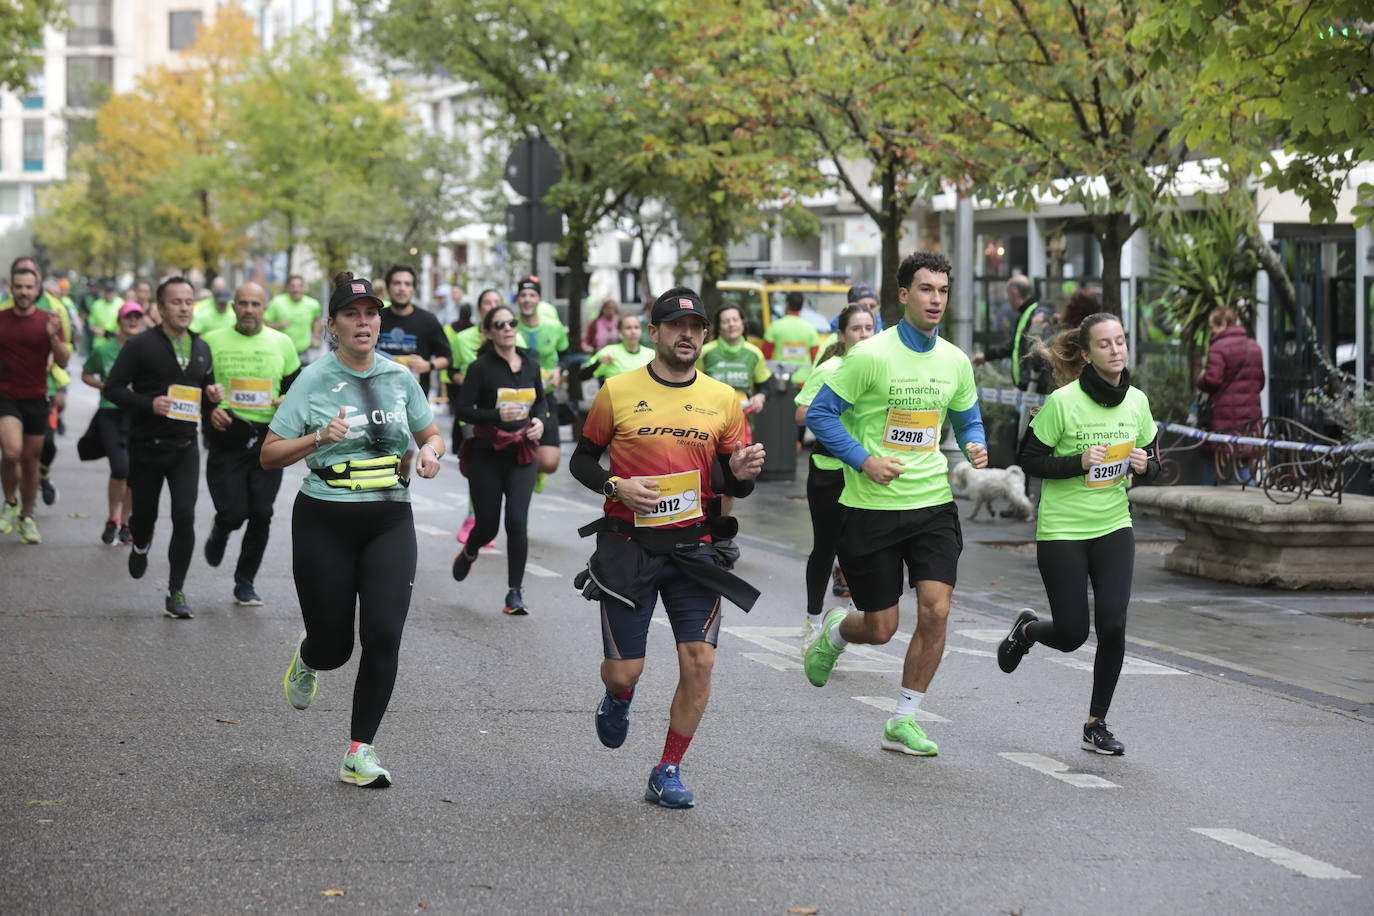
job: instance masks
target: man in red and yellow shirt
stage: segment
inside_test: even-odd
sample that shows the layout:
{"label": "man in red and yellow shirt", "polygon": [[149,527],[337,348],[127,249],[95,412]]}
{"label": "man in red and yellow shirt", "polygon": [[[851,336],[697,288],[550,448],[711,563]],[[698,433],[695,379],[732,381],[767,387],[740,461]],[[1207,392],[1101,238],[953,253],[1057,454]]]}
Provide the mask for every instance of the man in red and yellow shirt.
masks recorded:
{"label": "man in red and yellow shirt", "polygon": [[[679,678],[662,759],[651,773],[645,799],[667,807],[691,807],[695,798],[679,779],[680,762],[702,717],[708,698],[723,595],[748,610],[759,593],[719,565],[730,558],[715,540],[733,536],[734,519],[718,517],[711,504],[718,492],[747,497],[764,462],[762,445],[745,445],[745,421],[735,391],[695,370],[706,335],[706,312],[695,291],[679,286],[661,295],[651,310],[650,338],[656,355],[648,366],[610,378],[595,398],[569,469],[581,483],[606,496],[605,517],[583,530],[598,532],[597,551],[588,564],[589,596],[600,597],[604,653],[601,674],[606,690],[595,717],[599,739],[608,747],[619,747],[626,737],[630,702],[642,671],[650,621],[660,595],[677,641]],[[610,450],[610,472],[600,465],[601,455]]]}

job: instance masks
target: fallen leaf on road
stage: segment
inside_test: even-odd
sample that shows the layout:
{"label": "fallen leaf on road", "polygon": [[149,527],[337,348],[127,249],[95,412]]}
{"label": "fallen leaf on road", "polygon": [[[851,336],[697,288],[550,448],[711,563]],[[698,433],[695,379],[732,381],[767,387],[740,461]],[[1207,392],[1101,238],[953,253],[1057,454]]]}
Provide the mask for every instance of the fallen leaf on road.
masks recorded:
{"label": "fallen leaf on road", "polygon": [[38,799],[25,801],[26,806],[56,806],[62,804],[62,800]]}
{"label": "fallen leaf on road", "polygon": [[232,724],[236,725],[241,724],[239,721],[223,718],[216,718],[216,723],[227,724]]}
{"label": "fallen leaf on road", "polygon": [[819,907],[795,907],[789,909],[787,912],[796,916],[814,916],[820,912]]}
{"label": "fallen leaf on road", "polygon": [[86,514],[82,513],[72,513],[67,517],[74,519],[84,519],[90,517]]}
{"label": "fallen leaf on road", "polygon": [[346,892],[344,890],[334,889],[327,889],[320,892],[320,896],[333,897],[340,897],[345,896]]}
{"label": "fallen leaf on road", "polygon": [[440,800],[444,803],[452,804],[455,802],[451,799],[447,798],[444,798]]}

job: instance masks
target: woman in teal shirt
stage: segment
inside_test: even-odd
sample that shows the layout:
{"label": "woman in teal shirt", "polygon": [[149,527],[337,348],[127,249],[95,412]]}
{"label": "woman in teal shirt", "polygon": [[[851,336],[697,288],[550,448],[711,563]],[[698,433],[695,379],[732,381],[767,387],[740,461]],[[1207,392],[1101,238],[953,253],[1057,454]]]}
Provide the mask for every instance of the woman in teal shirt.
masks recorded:
{"label": "woman in teal shirt", "polygon": [[416,469],[419,477],[432,478],[438,473],[444,446],[427,399],[412,373],[398,363],[375,357],[383,304],[368,280],[337,273],[329,305],[328,328],[339,348],[304,369],[279,406],[261,450],[263,468],[281,468],[305,459],[309,470],[293,507],[293,573],[305,628],[284,678],[285,695],[295,708],[307,709],[317,690],[317,671],[340,668],[353,653],[355,605],[361,656],[354,690],[349,748],[338,772],[342,781],[361,786],[389,787],[391,774],[381,766],[372,744],[394,687],[400,641],[409,606],[418,556],[407,480],[399,476],[399,462],[412,436],[418,447]]}
{"label": "woman in teal shirt", "polygon": [[1035,416],[1020,446],[1018,462],[1025,472],[1044,480],[1037,522],[1037,559],[1053,620],[1042,621],[1029,609],[1023,609],[997,651],[1000,668],[1009,674],[1037,641],[1063,652],[1073,652],[1086,641],[1089,627],[1088,584],[1092,583],[1097,641],[1091,702],[1082,737],[1084,749],[1107,755],[1123,755],[1125,746],[1109,731],[1105,720],[1124,660],[1126,615],[1130,596],[1135,549],[1127,493],[1128,476],[1148,482],[1160,473],[1154,449],[1156,430],[1146,395],[1130,385],[1125,332],[1117,316],[1098,312],[1054,339],[1050,348],[1037,347],[1037,354],[1048,359],[1059,385]]}

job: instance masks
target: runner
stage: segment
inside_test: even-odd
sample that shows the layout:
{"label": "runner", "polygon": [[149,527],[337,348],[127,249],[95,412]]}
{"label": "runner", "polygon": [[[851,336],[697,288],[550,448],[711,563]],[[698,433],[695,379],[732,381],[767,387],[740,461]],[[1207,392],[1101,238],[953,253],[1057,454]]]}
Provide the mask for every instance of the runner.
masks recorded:
{"label": "runner", "polygon": [[380,789],[391,785],[391,774],[381,766],[373,743],[395,684],[399,649],[415,577],[417,550],[407,481],[398,474],[400,457],[412,435],[419,445],[418,475],[430,479],[438,473],[444,448],[428,400],[411,373],[395,362],[376,357],[383,305],[369,281],[341,271],[330,296],[328,329],[339,347],[304,369],[277,410],[260,454],[263,468],[280,469],[304,459],[309,469],[294,504],[292,523],[293,570],[304,626],[282,684],[288,700],[296,709],[308,708],[317,691],[319,671],[341,668],[353,653],[355,608],[361,655],[354,689],[349,747],[339,768],[340,781]]}
{"label": "runner", "polygon": [[803,380],[819,349],[819,333],[800,314],[805,304],[805,296],[797,290],[785,294],[785,315],[771,322],[764,335],[763,351],[768,358],[797,366],[794,379],[801,374]]}
{"label": "runner", "polygon": [[283,479],[281,469],[264,469],[260,462],[261,447],[281,399],[301,370],[294,344],[286,334],[264,326],[265,292],[257,283],[245,283],[235,291],[233,310],[236,325],[208,333],[204,339],[212,354],[216,381],[228,392],[225,404],[212,410],[207,438],[206,482],[217,513],[203,550],[209,566],[218,567],[223,559],[229,534],[247,522],[234,575],[233,598],[238,606],[259,606],[263,603],[255,589],[255,578],[268,542],[274,503]]}
{"label": "runner", "polygon": [[[728,385],[735,390],[747,422],[745,431],[746,443],[752,443],[754,418],[762,409],[766,399],[763,383],[773,377],[762,350],[745,339],[745,324],[742,311],[738,306],[727,304],[717,309],[710,341],[703,346],[697,368],[711,377]],[[721,510],[723,515],[731,515],[733,511],[733,497],[727,493],[722,497]]]}
{"label": "runner", "polygon": [[71,355],[60,314],[38,308],[42,280],[31,259],[20,258],[13,264],[10,275],[11,306],[0,310],[0,474],[5,504],[0,510],[0,533],[7,533],[18,527],[21,540],[28,544],[40,544],[42,539],[32,515],[39,487],[39,462],[49,421],[48,376],[49,362],[65,368]]}
{"label": "runner", "polygon": [[122,304],[116,297],[115,283],[107,278],[99,283],[100,295],[92,300],[87,319],[87,326],[95,337],[115,337],[118,332],[118,320],[117,313]]}
{"label": "runner", "polygon": [[87,432],[78,444],[78,454],[84,461],[104,457],[108,460],[110,471],[107,487],[107,519],[99,540],[106,545],[130,546],[134,540],[128,524],[132,511],[132,493],[129,487],[128,422],[122,411],[103,391],[107,378],[121,350],[128,340],[144,330],[145,312],[139,302],[127,301],[121,306],[118,316],[119,333],[116,337],[99,339],[84,363],[81,378],[86,384],[101,390],[99,404]]}
{"label": "runner", "polygon": [[1082,740],[1083,749],[1106,755],[1123,755],[1125,747],[1109,730],[1105,720],[1122,667],[1135,549],[1127,492],[1127,476],[1150,483],[1161,470],[1155,452],[1156,429],[1146,394],[1130,385],[1125,333],[1118,317],[1099,312],[1086,318],[1079,327],[1059,334],[1053,347],[1036,346],[1037,355],[1051,362],[1056,378],[1073,380],[1051,393],[1031,423],[1016,460],[1027,473],[1044,479],[1037,521],[1037,560],[1053,620],[1041,621],[1031,609],[1022,609],[998,650],[999,667],[1010,674],[1036,641],[1063,652],[1075,651],[1087,640],[1089,626],[1088,583],[1092,584],[1097,645],[1093,668],[1093,688]]}
{"label": "runner", "polygon": [[[759,592],[721,567],[734,561],[714,546],[712,538],[732,538],[738,523],[707,509],[713,501],[712,469],[719,468],[727,493],[747,497],[765,459],[762,445],[745,446],[745,423],[734,391],[695,369],[707,328],[706,312],[695,292],[678,286],[661,295],[652,308],[650,334],[656,355],[651,364],[608,380],[593,403],[569,469],[579,482],[606,497],[603,517],[580,531],[584,536],[597,531],[596,551],[577,583],[588,599],[600,598],[604,657],[600,674],[606,690],[596,712],[598,738],[606,747],[619,747],[626,739],[630,704],[643,669],[650,621],[660,595],[676,638],[679,674],[662,758],[650,775],[644,799],[669,808],[692,807],[695,795],[681,783],[681,761],[702,718],[708,700],[723,596],[748,611]],[[600,457],[610,449],[610,472],[601,467]]]}
{"label": "runner", "polygon": [[[837,538],[842,526],[843,510],[839,500],[844,487],[843,462],[829,454],[818,440],[813,452],[807,479],[807,499],[813,531],[813,548],[808,556],[805,577],[807,597],[807,615],[802,634],[804,646],[819,634],[825,586],[835,563]],[[826,349],[821,360],[796,398],[795,421],[804,427],[809,407],[823,383],[840,364],[848,350],[874,334],[873,314],[862,305],[849,305],[839,315],[839,335]],[[839,581],[839,568],[835,567],[835,580]]]}
{"label": "runner", "polygon": [[[846,507],[836,551],[848,578],[856,614],[837,608],[826,614],[822,632],[804,653],[807,679],[815,686],[825,685],[840,654],[850,642],[880,646],[891,640],[899,625],[898,601],[903,590],[903,565],[917,596],[917,626],[907,651],[895,711],[884,727],[882,748],[920,756],[933,756],[939,752],[914,717],[940,663],[962,536],[938,439],[947,411],[959,443],[973,467],[986,467],[987,455],[972,368],[964,352],[937,336],[948,298],[951,267],[943,253],[922,251],[908,256],[897,269],[898,299],[906,312],[896,326],[857,346],[832,373],[808,408],[808,424],[822,444],[845,463],[845,486],[839,502]],[[846,413],[852,435],[839,418]]]}
{"label": "runner", "polygon": [[[417,306],[414,301],[416,277],[415,268],[404,264],[395,264],[388,269],[384,279],[391,306],[383,309],[381,316],[381,334],[376,347],[416,375],[421,389],[428,398],[431,387],[431,370],[443,370],[451,364],[451,352],[441,324],[432,313]],[[407,448],[402,456],[400,471],[402,477],[409,478],[415,450]]]}
{"label": "runner", "polygon": [[516,302],[520,324],[518,329],[526,347],[533,353],[540,366],[545,394],[545,414],[542,418],[544,431],[538,450],[539,476],[536,480],[536,492],[542,491],[543,476],[554,473],[558,468],[560,456],[560,433],[557,413],[558,391],[563,375],[559,364],[560,356],[569,350],[569,342],[566,329],[559,320],[549,318],[540,297],[540,283],[532,277],[521,281],[517,288]]}
{"label": "runner", "polygon": [[654,359],[654,350],[642,344],[642,329],[639,315],[629,314],[620,317],[618,325],[619,341],[604,347],[595,353],[590,360],[594,377],[605,380],[646,365]]}
{"label": "runner", "polygon": [[233,295],[221,277],[216,277],[210,297],[197,303],[192,321],[189,329],[194,333],[203,336],[213,331],[234,327],[236,319],[232,304],[234,299]]}
{"label": "runner", "polygon": [[538,466],[535,461],[537,444],[544,432],[544,393],[539,366],[530,350],[517,347],[517,323],[513,310],[499,304],[486,313],[481,326],[486,339],[479,349],[477,358],[468,366],[455,410],[460,419],[473,425],[472,435],[463,443],[463,465],[469,481],[469,503],[477,520],[452,563],[452,576],[457,582],[466,579],[480,547],[494,538],[500,526],[502,503],[504,497],[508,588],[502,611],[508,615],[528,615],[522,588],[528,549],[527,518]]}
{"label": "runner", "polygon": [[[879,333],[884,329],[876,291],[868,284],[861,281],[851,286],[847,292],[847,304],[856,304],[861,305],[868,309],[873,316],[875,327],[875,333]],[[830,328],[833,333],[839,333],[839,316],[837,315],[831,319]]]}
{"label": "runner", "polygon": [[168,547],[169,574],[164,609],[166,616],[186,620],[193,616],[183,590],[194,546],[194,514],[198,494],[199,460],[197,429],[201,416],[223,398],[223,389],[215,382],[210,351],[202,339],[188,329],[194,313],[194,290],[188,280],[178,276],[162,281],[155,295],[163,323],[126,341],[109,373],[103,390],[106,397],[124,411],[129,425],[129,483],[133,502],[129,525],[134,541],[128,560],[129,574],[136,580],[146,573],[164,480],[171,499],[172,532]]}
{"label": "runner", "polygon": [[[454,359],[452,370],[446,373],[449,377],[448,383],[449,405],[454,417],[453,449],[456,454],[460,448],[462,440],[471,427],[464,425],[457,415],[456,406],[467,367],[476,359],[477,351],[483,341],[482,321],[491,310],[501,304],[501,295],[496,289],[485,289],[479,295],[477,306],[478,316],[476,324],[450,334],[451,326],[445,326],[445,332],[449,339]],[[469,501],[466,517],[456,537],[460,544],[465,544],[475,522],[475,517],[471,501]]]}
{"label": "runner", "polygon": [[286,333],[293,343],[303,363],[308,352],[320,346],[320,336],[322,307],[318,300],[305,294],[305,280],[299,275],[292,275],[287,279],[285,292],[274,297],[269,304],[264,319],[269,328]]}

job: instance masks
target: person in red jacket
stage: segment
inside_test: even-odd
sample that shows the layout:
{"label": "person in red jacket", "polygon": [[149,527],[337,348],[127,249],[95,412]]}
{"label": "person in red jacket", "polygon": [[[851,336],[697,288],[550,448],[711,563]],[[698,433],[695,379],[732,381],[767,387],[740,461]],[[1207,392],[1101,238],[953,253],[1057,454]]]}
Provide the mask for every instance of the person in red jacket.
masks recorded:
{"label": "person in red jacket", "polygon": [[[1258,344],[1248,336],[1240,322],[1237,310],[1229,305],[1212,309],[1208,319],[1212,335],[1203,371],[1196,377],[1195,386],[1208,396],[1213,411],[1207,428],[1212,431],[1229,431],[1248,422],[1259,420],[1263,415],[1260,395],[1266,384],[1263,354]],[[1205,484],[1214,484],[1214,464],[1217,455],[1229,452],[1239,464],[1253,455],[1253,448],[1206,441],[1201,448],[1209,460],[1204,466]],[[1249,481],[1249,468],[1242,464],[1239,470],[1240,480]]]}

